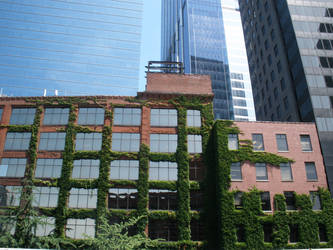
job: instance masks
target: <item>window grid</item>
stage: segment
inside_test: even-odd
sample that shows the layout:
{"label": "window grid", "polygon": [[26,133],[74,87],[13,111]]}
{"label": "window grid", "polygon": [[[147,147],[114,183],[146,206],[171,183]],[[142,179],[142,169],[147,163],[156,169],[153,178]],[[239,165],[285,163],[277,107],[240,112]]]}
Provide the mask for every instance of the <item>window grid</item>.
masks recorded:
{"label": "window grid", "polygon": [[77,133],[76,138],[75,150],[93,151],[97,151],[101,150],[102,140],[102,133]]}
{"label": "window grid", "polygon": [[112,149],[113,151],[130,152],[137,152],[139,151],[140,143],[140,134],[136,133],[112,133]]}
{"label": "window grid", "polygon": [[159,180],[172,181],[176,181],[178,178],[178,167],[176,162],[172,162],[162,161],[156,162],[150,161],[149,172],[149,180]]}
{"label": "window grid", "polygon": [[103,125],[104,123],[104,116],[105,110],[102,108],[79,108],[78,120],[78,124],[83,125]]}
{"label": "window grid", "polygon": [[62,164],[63,160],[61,159],[37,159],[36,169],[35,174],[35,178],[60,178],[61,174]]}
{"label": "window grid", "polygon": [[172,153],[176,152],[177,146],[178,135],[176,134],[151,134],[150,137],[150,148],[151,152],[159,152]]}
{"label": "window grid", "polygon": [[292,171],[291,166],[291,164],[289,163],[281,163],[280,166],[281,180],[284,181],[292,181],[293,179]]}
{"label": "window grid", "polygon": [[58,201],[59,188],[57,187],[34,187],[33,192],[33,197],[32,206],[37,207],[57,207]]}
{"label": "window grid", "polygon": [[65,141],[66,133],[60,132],[52,132],[48,133],[41,133],[40,135],[40,139],[39,150],[57,151],[61,151],[64,150],[65,145]]}
{"label": "window grid", "polygon": [[264,146],[263,135],[261,134],[252,134],[253,150],[256,151],[264,151]]}
{"label": "window grid", "polygon": [[256,178],[257,182],[259,180],[268,180],[267,170],[266,165],[265,163],[257,163],[255,164],[256,170]]}
{"label": "window grid", "polygon": [[110,190],[109,188],[108,208],[115,209],[137,209],[138,191],[137,189],[131,189],[115,188],[111,188]]}
{"label": "window grid", "polygon": [[300,136],[302,151],[312,151],[312,149],[311,140],[309,135],[300,135]]}
{"label": "window grid", "polygon": [[305,164],[306,170],[306,174],[308,182],[309,181],[316,181],[318,180],[317,176],[316,167],[314,162],[306,162]]}
{"label": "window grid", "polygon": [[22,190],[22,186],[0,186],[1,193],[5,193],[6,195],[6,199],[2,199],[2,204],[1,202],[0,206],[19,206],[20,202],[20,199]]}
{"label": "window grid", "polygon": [[187,126],[192,127],[201,127],[201,115],[199,110],[187,110]]}
{"label": "window grid", "polygon": [[69,108],[45,108],[44,115],[43,125],[64,125],[68,124],[69,110]]}
{"label": "window grid", "polygon": [[95,235],[95,220],[93,219],[88,218],[86,219],[69,219],[67,220],[66,231],[66,236],[70,238],[79,239],[83,239],[87,236],[94,237]]}
{"label": "window grid", "polygon": [[75,160],[73,164],[72,178],[77,179],[95,179],[99,177],[99,168],[100,160],[86,159],[82,159],[78,160]]}
{"label": "window grid", "polygon": [[13,108],[12,111],[10,120],[10,124],[13,125],[31,125],[33,124],[36,110],[35,108]]}
{"label": "window grid", "polygon": [[1,160],[0,171],[0,177],[24,177],[26,165],[26,158],[4,158]]}
{"label": "window grid", "polygon": [[114,108],[114,122],[113,120],[114,125],[119,125],[136,126],[140,126],[141,124],[141,109],[139,108]]}
{"label": "window grid", "polygon": [[54,231],[55,227],[55,218],[53,217],[42,217],[44,218],[40,218],[40,223],[38,223],[36,229],[36,234],[34,234],[38,237],[43,236],[47,236],[51,234]]}
{"label": "window grid", "polygon": [[238,148],[238,134],[228,134],[228,149],[231,150],[237,150]]}
{"label": "window grid", "polygon": [[114,179],[131,180],[138,180],[139,174],[139,161],[137,160],[115,160],[111,162],[110,179]]}
{"label": "window grid", "polygon": [[32,133],[24,132],[8,132],[6,138],[4,150],[28,150],[30,142],[31,134]]}
{"label": "window grid", "polygon": [[287,136],[284,134],[276,134],[276,139],[278,151],[282,151],[283,152],[288,151],[288,149]]}
{"label": "window grid", "polygon": [[151,116],[150,125],[153,126],[160,126],[173,127],[177,126],[178,122],[177,121],[178,117],[177,116],[177,110],[175,109],[151,109]]}
{"label": "window grid", "polygon": [[231,164],[231,171],[230,169],[231,179],[232,181],[237,180],[242,180],[242,177],[241,166],[240,162],[235,162]]}
{"label": "window grid", "polygon": [[97,200],[97,189],[74,188],[73,188],[70,191],[68,207],[73,208],[92,208],[90,209],[96,208]]}
{"label": "window grid", "polygon": [[202,136],[200,135],[189,135],[187,136],[188,146],[188,153],[202,153]]}

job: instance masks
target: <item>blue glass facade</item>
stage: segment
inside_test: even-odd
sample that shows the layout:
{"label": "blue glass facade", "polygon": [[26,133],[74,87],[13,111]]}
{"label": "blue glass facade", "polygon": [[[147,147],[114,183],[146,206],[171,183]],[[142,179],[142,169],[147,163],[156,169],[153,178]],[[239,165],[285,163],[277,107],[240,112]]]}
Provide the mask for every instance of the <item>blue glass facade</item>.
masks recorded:
{"label": "blue glass facade", "polygon": [[215,117],[217,119],[234,119],[230,82],[230,78],[222,14],[221,4],[220,0],[176,0],[170,1],[166,0],[162,0],[162,26],[161,30],[162,36],[161,56],[162,60],[173,61],[180,61],[184,63],[185,73],[202,74],[208,74],[211,78],[213,91],[215,95],[213,104]]}
{"label": "blue glass facade", "polygon": [[86,0],[71,0],[67,1],[59,0],[14,0],[10,1],[0,1],[0,87],[5,95],[43,95],[45,88],[47,95],[54,95],[55,90],[61,95],[98,95],[102,94],[119,95],[135,95],[138,89],[142,13],[143,5],[142,0],[96,0],[92,1]]}

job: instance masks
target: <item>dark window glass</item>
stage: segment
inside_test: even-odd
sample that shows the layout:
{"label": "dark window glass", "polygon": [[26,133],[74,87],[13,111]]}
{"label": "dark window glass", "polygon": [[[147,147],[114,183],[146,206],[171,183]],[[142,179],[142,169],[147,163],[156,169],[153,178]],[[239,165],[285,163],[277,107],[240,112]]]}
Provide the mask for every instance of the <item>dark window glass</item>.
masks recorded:
{"label": "dark window glass", "polygon": [[288,147],[287,138],[285,134],[276,134],[276,139],[278,151],[288,151]]}
{"label": "dark window glass", "polygon": [[150,151],[153,152],[159,152],[172,153],[176,152],[177,146],[177,141],[178,137],[177,134],[151,134],[150,137]]}
{"label": "dark window glass", "polygon": [[193,190],[191,191],[190,192],[190,206],[191,210],[201,210],[203,208],[203,204],[204,196],[202,192],[201,191],[197,191]]}
{"label": "dark window glass", "polygon": [[240,162],[235,162],[231,164],[230,175],[231,175],[231,179],[232,181],[237,180],[242,180],[242,177],[241,166]]}
{"label": "dark window glass", "polygon": [[139,108],[114,108],[114,125],[119,125],[136,126],[140,126],[141,124],[141,109]]}
{"label": "dark window glass", "polygon": [[111,188],[110,190],[109,188],[108,199],[108,208],[111,209],[137,209],[138,193],[137,189],[133,189],[115,188]]}
{"label": "dark window glass", "polygon": [[275,56],[277,56],[279,52],[278,50],[278,46],[276,44],[274,47],[274,52]]}
{"label": "dark window glass", "polygon": [[232,90],[232,96],[239,97],[245,97],[245,91],[241,90]]}
{"label": "dark window glass", "polygon": [[110,179],[114,179],[131,180],[138,180],[139,174],[139,161],[137,160],[115,160],[111,162],[110,177]]}
{"label": "dark window glass", "polygon": [[36,109],[34,108],[13,108],[10,120],[10,124],[13,125],[29,125],[33,124]]}
{"label": "dark window glass", "polygon": [[328,242],[328,239],[326,227],[325,225],[320,223],[318,226],[319,226],[319,236],[320,242]]}
{"label": "dark window glass", "polygon": [[265,163],[257,163],[255,164],[256,170],[256,180],[268,180],[267,170],[266,165]]}
{"label": "dark window glass", "polygon": [[100,161],[99,160],[87,159],[81,159],[79,160],[75,160],[73,164],[72,177],[72,178],[77,179],[94,179],[98,178],[99,174],[99,165]]}
{"label": "dark window glass", "polygon": [[272,83],[275,79],[275,74],[274,69],[273,72],[272,70],[270,74],[271,78]]}
{"label": "dark window glass", "polygon": [[296,209],[295,196],[294,192],[290,191],[286,191],[285,190],[284,195],[286,199],[286,209],[289,210],[294,210]]}
{"label": "dark window glass", "polygon": [[237,235],[237,241],[240,242],[245,242],[245,232],[244,225],[239,225],[235,228],[237,228],[236,237]]}
{"label": "dark window glass", "polygon": [[284,104],[284,107],[287,111],[289,107],[289,103],[287,95],[286,98],[285,96],[283,100]]}
{"label": "dark window glass", "polygon": [[177,110],[175,109],[151,109],[151,118],[150,122],[151,126],[160,126],[173,127],[177,126]]}
{"label": "dark window glass", "polygon": [[244,116],[248,116],[248,112],[247,109],[234,108],[234,113],[235,115]]}
{"label": "dark window glass", "polygon": [[77,133],[76,138],[75,150],[95,151],[101,150],[102,140],[102,133]]}
{"label": "dark window glass", "polygon": [[58,151],[64,150],[66,133],[58,132],[53,132],[51,133],[41,133],[40,135],[40,139],[39,150]]}
{"label": "dark window glass", "polygon": [[159,180],[172,181],[176,181],[177,179],[178,171],[177,167],[177,163],[175,162],[162,161],[156,162],[150,161],[149,170],[149,180]]}
{"label": "dark window glass", "polygon": [[0,172],[0,177],[24,177],[26,165],[26,158],[3,158],[1,159]]}
{"label": "dark window glass", "polygon": [[290,230],[290,234],[289,239],[290,243],[294,243],[299,242],[299,234],[298,225],[289,225]]}
{"label": "dark window glass", "polygon": [[32,133],[22,132],[8,132],[6,138],[4,150],[28,150],[30,142],[31,134]]}
{"label": "dark window glass", "polygon": [[204,164],[200,161],[198,161],[194,159],[195,160],[190,161],[190,167],[189,165],[190,175],[190,180],[199,181],[203,180],[204,176]]}
{"label": "dark window glass", "polygon": [[264,146],[263,135],[261,134],[252,134],[252,138],[253,148],[254,151],[264,151]]}
{"label": "dark window glass", "polygon": [[204,223],[202,221],[194,219],[191,219],[191,225],[190,223],[191,233],[191,240],[194,241],[203,241],[205,238],[205,232]]}
{"label": "dark window glass", "polygon": [[278,89],[275,87],[273,92],[274,94],[275,99],[279,98],[278,97]]}
{"label": "dark window glass", "polygon": [[102,108],[79,108],[78,123],[78,124],[83,125],[103,125],[104,123],[104,116],[105,110]]}
{"label": "dark window glass", "polygon": [[311,140],[309,135],[300,135],[300,139],[301,143],[302,151],[312,151],[312,149]]}
{"label": "dark window glass", "polygon": [[271,211],[270,195],[270,193],[268,192],[263,192],[259,195],[261,196],[261,200],[262,210],[265,211]]}
{"label": "dark window glass", "polygon": [[277,68],[279,73],[280,73],[282,69],[282,65],[280,61],[278,61],[277,64]]}
{"label": "dark window glass", "polygon": [[313,210],[321,210],[321,205],[320,198],[318,192],[314,191],[310,191],[310,199],[312,203],[313,206],[312,207]]}
{"label": "dark window glass", "polygon": [[62,165],[63,161],[62,159],[37,159],[37,162],[35,174],[35,178],[60,178],[61,174]]}
{"label": "dark window glass", "polygon": [[273,232],[273,228],[272,224],[265,223],[263,226],[264,236],[264,242],[272,242],[273,237],[272,236]]}
{"label": "dark window glass", "polygon": [[268,65],[270,66],[272,63],[272,58],[270,54],[269,54],[267,58]]}
{"label": "dark window glass", "polygon": [[149,209],[156,210],[154,209],[161,210],[176,210],[177,208],[177,195],[176,191],[157,189],[152,189],[150,190],[149,191]]}
{"label": "dark window glass", "polygon": [[[233,99],[233,105],[235,106],[239,106],[246,107],[247,105],[246,100],[240,99]],[[260,98],[258,95],[257,98]]]}
{"label": "dark window glass", "polygon": [[283,181],[292,181],[293,179],[291,167],[290,163],[280,163],[280,167],[281,179]]}
{"label": "dark window glass", "polygon": [[244,88],[244,83],[239,81],[231,81],[232,87],[239,88],[245,89]]}
{"label": "dark window glass", "polygon": [[44,119],[43,124],[46,125],[64,125],[68,124],[69,110],[69,108],[45,108],[44,115]]}
{"label": "dark window glass", "polygon": [[178,233],[177,224],[175,221],[167,220],[155,220],[149,219],[148,226],[148,234],[150,239],[164,239],[167,241],[177,241],[178,239]]}
{"label": "dark window glass", "polygon": [[332,88],[333,86],[333,76],[324,76],[325,82],[327,87],[328,87]]}
{"label": "dark window glass", "polygon": [[316,167],[314,162],[306,162],[305,164],[307,180],[310,181],[316,181],[318,180],[317,176]]}
{"label": "dark window glass", "polygon": [[280,81],[281,90],[283,91],[284,90],[286,86],[285,85],[285,81],[283,77]]}
{"label": "dark window glass", "polygon": [[130,152],[137,152],[139,151],[140,143],[140,134],[136,133],[112,133],[112,149],[113,151]]}

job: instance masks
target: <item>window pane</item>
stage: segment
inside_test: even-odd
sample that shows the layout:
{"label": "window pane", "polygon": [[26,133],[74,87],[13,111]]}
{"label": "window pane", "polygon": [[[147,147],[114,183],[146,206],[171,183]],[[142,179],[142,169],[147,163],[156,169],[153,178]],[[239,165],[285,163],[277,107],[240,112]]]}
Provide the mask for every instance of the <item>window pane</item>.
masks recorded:
{"label": "window pane", "polygon": [[287,138],[285,134],[276,134],[276,138],[278,151],[288,151],[288,149]]}
{"label": "window pane", "polygon": [[177,110],[175,109],[151,109],[151,115],[150,119],[151,121],[150,125],[153,126],[159,126],[172,127],[177,126],[177,119],[178,121]]}
{"label": "window pane", "polygon": [[256,170],[256,180],[268,180],[266,165],[265,163],[257,163],[255,164]]}
{"label": "window pane", "polygon": [[139,151],[140,143],[140,134],[134,133],[112,133],[112,149],[113,151],[130,152],[137,152]]}
{"label": "window pane", "polygon": [[309,135],[302,135],[300,136],[302,151],[312,151],[312,147],[310,137]]}
{"label": "window pane", "polygon": [[256,151],[264,151],[264,147],[263,136],[262,134],[252,134],[253,150]]}
{"label": "window pane", "polygon": [[44,115],[44,119],[43,124],[46,125],[64,125],[68,124],[69,110],[69,108],[45,108]]}
{"label": "window pane", "polygon": [[231,176],[231,180],[242,180],[242,178],[241,167],[240,162],[235,162],[237,163],[232,163],[231,166],[231,170],[230,172]]}
{"label": "window pane", "polygon": [[238,135],[236,134],[229,134],[228,137],[228,149],[231,150],[237,150],[238,148]]}
{"label": "window pane", "polygon": [[34,120],[36,108],[13,108],[10,120],[10,124],[13,125],[32,125]]}
{"label": "window pane", "polygon": [[83,125],[103,125],[104,123],[104,116],[105,110],[102,108],[79,108],[78,123],[78,124]]}
{"label": "window pane", "polygon": [[58,132],[53,132],[49,133],[41,133],[40,135],[40,139],[39,150],[57,151],[61,151],[64,150],[65,143],[65,139],[66,133]]}
{"label": "window pane", "polygon": [[74,165],[72,174],[72,178],[85,179],[91,179],[98,178],[99,174],[99,160],[83,159],[79,160],[75,160],[73,165]]}
{"label": "window pane", "polygon": [[312,181],[316,181],[317,179],[317,175],[316,168],[314,162],[306,162],[305,164],[306,170],[307,180]]}
{"label": "window pane", "polygon": [[114,108],[114,125],[119,125],[136,126],[140,126],[141,124],[141,109],[137,108]]}
{"label": "window pane", "polygon": [[75,148],[77,150],[96,151],[97,151],[101,150],[102,138],[102,133],[77,133],[76,143]]}
{"label": "window pane", "polygon": [[29,133],[23,132],[25,133],[19,132],[8,132],[6,137],[5,146],[4,150],[28,150],[30,142],[31,133]]}
{"label": "window pane", "polygon": [[178,135],[176,134],[151,134],[150,137],[150,148],[151,152],[159,152],[172,153],[176,152],[177,146],[177,141]]}
{"label": "window pane", "polygon": [[280,166],[281,180],[284,181],[292,181],[293,179],[292,174],[291,167],[290,163],[281,163]]}
{"label": "window pane", "polygon": [[173,162],[161,162],[163,161],[158,162],[154,162],[150,161],[149,172],[149,180],[161,180],[176,181],[177,179],[178,170],[177,169],[177,163]]}
{"label": "window pane", "polygon": [[187,139],[188,143],[188,152],[191,153],[202,153],[202,139],[201,135],[188,135]]}
{"label": "window pane", "polygon": [[26,159],[24,158],[2,158],[0,168],[0,177],[23,177],[25,172],[26,164]]}
{"label": "window pane", "polygon": [[315,210],[321,210],[321,206],[320,199],[318,192],[314,191],[310,191],[310,198],[313,206],[312,209]]}
{"label": "window pane", "polygon": [[187,110],[187,126],[192,127],[201,127],[201,115],[199,110]]}

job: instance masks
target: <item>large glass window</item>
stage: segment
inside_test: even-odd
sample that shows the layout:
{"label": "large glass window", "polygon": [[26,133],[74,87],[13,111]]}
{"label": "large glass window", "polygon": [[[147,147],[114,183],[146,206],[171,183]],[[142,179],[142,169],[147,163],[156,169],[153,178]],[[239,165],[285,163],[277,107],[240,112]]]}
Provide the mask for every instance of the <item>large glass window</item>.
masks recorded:
{"label": "large glass window", "polygon": [[110,190],[109,188],[108,201],[108,208],[115,209],[137,209],[138,193],[137,189],[133,189],[115,188],[111,188]]}
{"label": "large glass window", "polygon": [[39,150],[57,151],[61,151],[64,150],[65,145],[65,141],[66,133],[62,132],[53,132],[49,133],[41,133],[40,135],[40,139]]}
{"label": "large glass window", "polygon": [[133,180],[138,180],[139,172],[139,161],[137,160],[115,160],[111,162],[110,179],[114,179]]}
{"label": "large glass window", "polygon": [[36,236],[38,237],[43,236],[47,236],[51,234],[54,231],[55,227],[55,218],[51,217],[42,217],[44,218],[40,218],[40,223],[37,224],[36,232]]}
{"label": "large glass window", "polygon": [[30,142],[31,134],[32,133],[24,132],[8,132],[6,138],[4,150],[28,150]]}
{"label": "large glass window", "polygon": [[136,133],[112,133],[112,149],[113,151],[130,152],[137,152],[139,151],[140,143],[140,134]]}
{"label": "large glass window", "polygon": [[94,237],[95,235],[95,220],[93,219],[88,218],[86,219],[69,219],[67,220],[66,231],[66,236],[70,238],[79,239],[83,239],[88,236],[90,237]]}
{"label": "large glass window", "polygon": [[83,125],[103,125],[104,123],[104,116],[105,110],[102,108],[79,108],[78,123],[78,124]]}
{"label": "large glass window", "polygon": [[176,191],[157,189],[152,189],[150,190],[149,191],[149,209],[166,210],[176,210],[177,208],[177,193]]}
{"label": "large glass window", "polygon": [[281,163],[280,166],[281,180],[284,181],[292,181],[293,179],[291,165],[290,163]]}
{"label": "large glass window", "polygon": [[159,152],[172,153],[176,152],[177,146],[177,141],[178,137],[177,134],[151,134],[150,137],[150,148],[151,152]]}
{"label": "large glass window", "polygon": [[26,164],[26,158],[4,158],[1,160],[0,171],[0,177],[23,177],[25,172]]}
{"label": "large glass window", "polygon": [[305,164],[307,180],[310,181],[316,181],[318,180],[317,176],[316,167],[314,162],[306,162]]}
{"label": "large glass window", "polygon": [[187,136],[188,146],[188,152],[191,153],[202,153],[202,136],[200,135],[189,135]]}
{"label": "large glass window", "polygon": [[256,151],[264,151],[264,146],[263,135],[261,134],[252,134],[253,150]]}
{"label": "large glass window", "polygon": [[199,110],[187,110],[187,126],[192,127],[201,127],[201,115]]}
{"label": "large glass window", "polygon": [[33,192],[33,197],[32,206],[37,207],[57,207],[58,201],[59,188],[57,187],[34,187]]}
{"label": "large glass window", "polygon": [[178,170],[177,168],[177,164],[176,162],[172,162],[162,161],[156,162],[150,161],[149,172],[149,180],[157,180],[176,181],[177,179]]}
{"label": "large glass window", "polygon": [[309,135],[300,135],[300,136],[302,151],[312,151],[312,149],[311,140]]}
{"label": "large glass window", "polygon": [[266,165],[265,163],[257,163],[255,164],[256,170],[256,180],[268,180],[267,170]]}
{"label": "large glass window", "polygon": [[77,133],[76,138],[76,142],[75,149],[77,150],[96,151],[101,150],[102,140],[102,133]]}
{"label": "large glass window", "polygon": [[0,202],[0,206],[19,206],[22,188],[22,186],[0,186],[0,195],[1,197]]}
{"label": "large glass window", "polygon": [[238,148],[238,134],[228,134],[228,149],[231,150],[237,150]]}
{"label": "large glass window", "polygon": [[139,108],[114,108],[114,125],[119,125],[136,126],[140,126],[141,124],[141,109]]}
{"label": "large glass window", "polygon": [[96,208],[97,200],[97,189],[74,188],[73,188],[70,191],[68,207],[73,208]]}
{"label": "large glass window", "polygon": [[284,134],[276,134],[276,139],[278,151],[288,151],[288,149],[287,136]]}
{"label": "large glass window", "polygon": [[60,178],[61,174],[62,164],[63,160],[61,159],[37,159],[36,169],[35,174],[35,178]]}
{"label": "large glass window", "polygon": [[232,181],[237,180],[242,180],[242,177],[241,166],[240,162],[235,162],[231,164],[230,175],[231,175],[231,179]]}
{"label": "large glass window", "polygon": [[173,127],[177,126],[177,110],[175,109],[151,109],[151,126],[160,126]]}
{"label": "large glass window", "polygon": [[73,164],[74,165],[72,173],[72,178],[79,179],[95,179],[99,177],[99,168],[100,160],[86,159],[82,159],[78,160],[75,160]]}
{"label": "large glass window", "polygon": [[44,115],[44,119],[43,124],[46,125],[64,125],[68,124],[69,110],[69,108],[45,108]]}
{"label": "large glass window", "polygon": [[10,120],[10,124],[13,125],[29,125],[33,124],[36,110],[35,108],[13,108]]}

